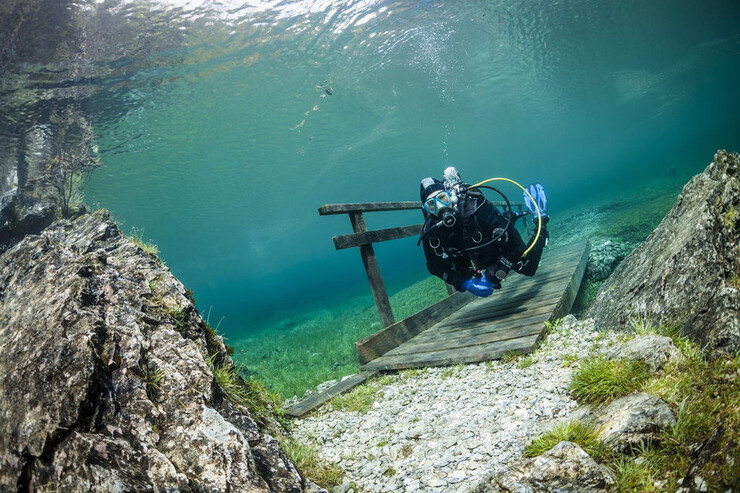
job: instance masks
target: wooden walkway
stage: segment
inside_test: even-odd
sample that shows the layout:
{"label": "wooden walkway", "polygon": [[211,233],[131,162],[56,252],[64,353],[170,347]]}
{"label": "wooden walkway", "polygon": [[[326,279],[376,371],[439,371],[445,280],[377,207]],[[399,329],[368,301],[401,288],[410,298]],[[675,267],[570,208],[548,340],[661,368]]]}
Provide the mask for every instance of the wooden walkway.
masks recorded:
{"label": "wooden walkway", "polygon": [[500,358],[507,353],[528,353],[537,346],[545,331],[545,322],[552,321],[567,314],[571,308],[585,271],[589,248],[585,242],[550,252],[546,251],[537,274],[530,278],[512,273],[506,279],[501,290],[486,298],[474,298],[453,313],[394,348],[363,364],[360,370],[390,370],[477,362]]}
{"label": "wooden walkway", "polygon": [[478,298],[468,293],[456,293],[441,301],[356,343],[361,371],[327,390],[313,395],[289,408],[286,413],[293,416],[301,416],[335,396],[362,382],[379,371],[477,362],[498,359],[507,354],[519,354],[533,351],[546,333],[546,322],[555,320],[569,313],[584,275],[590,249],[588,241],[555,249],[546,249],[536,275],[530,278],[513,273],[504,281],[502,289],[487,298]]}

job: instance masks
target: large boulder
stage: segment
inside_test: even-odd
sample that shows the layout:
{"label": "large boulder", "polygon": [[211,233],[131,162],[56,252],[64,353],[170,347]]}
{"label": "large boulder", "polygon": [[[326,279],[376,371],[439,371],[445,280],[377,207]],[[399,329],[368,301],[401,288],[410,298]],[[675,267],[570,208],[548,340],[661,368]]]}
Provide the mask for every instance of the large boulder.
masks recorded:
{"label": "large boulder", "polygon": [[302,492],[313,486],[302,479],[275,441],[239,403],[232,402],[216,382],[212,368],[232,365],[222,340],[201,320],[185,288],[158,259],[126,239],[103,211],[71,221],[59,220],[37,236],[28,236],[0,255],[0,491],[195,491]]}
{"label": "large boulder", "polygon": [[657,324],[675,324],[688,336],[702,345],[732,353],[740,352],[740,155],[719,150],[713,161],[704,172],[694,177],[684,188],[673,207],[652,234],[621,263],[601,288],[586,316],[594,319],[602,329],[626,329],[634,318],[640,317]]}
{"label": "large boulder", "polygon": [[614,472],[608,468],[598,464],[579,446],[572,442],[563,441],[544,454],[530,459],[523,459],[505,470],[487,477],[473,489],[470,493],[529,493],[552,492],[588,493],[608,492],[616,482]]}

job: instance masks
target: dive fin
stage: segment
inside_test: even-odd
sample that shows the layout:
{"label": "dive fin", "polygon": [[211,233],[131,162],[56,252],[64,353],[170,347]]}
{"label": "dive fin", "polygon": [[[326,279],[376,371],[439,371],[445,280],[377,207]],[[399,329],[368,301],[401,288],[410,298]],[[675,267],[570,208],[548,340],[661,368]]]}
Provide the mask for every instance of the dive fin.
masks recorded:
{"label": "dive fin", "polygon": [[[524,193],[523,198],[526,206],[535,218],[539,215],[545,217],[547,216],[547,198],[544,189],[541,184],[538,182],[531,185],[526,189],[530,194]],[[535,204],[532,200],[529,195],[536,200],[537,208]],[[539,208],[539,214],[537,210]]]}

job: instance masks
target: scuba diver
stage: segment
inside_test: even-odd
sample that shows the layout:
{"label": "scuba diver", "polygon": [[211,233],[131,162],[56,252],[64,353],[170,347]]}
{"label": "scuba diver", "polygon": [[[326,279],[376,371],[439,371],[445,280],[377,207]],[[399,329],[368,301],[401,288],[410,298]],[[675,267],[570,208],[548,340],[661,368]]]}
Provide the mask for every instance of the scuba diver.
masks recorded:
{"label": "scuba diver", "polygon": [[[536,182],[525,189],[514,181],[504,178],[493,178],[474,185],[465,184],[454,167],[448,167],[444,173],[444,182],[431,177],[423,178],[420,187],[420,195],[425,221],[418,244],[422,242],[429,272],[453,286],[459,291],[467,291],[477,296],[486,297],[501,287],[501,282],[511,270],[526,276],[533,276],[538,268],[541,256],[549,236],[546,227],[549,220],[546,196],[542,185]],[[506,181],[514,184],[523,190],[524,202],[529,212],[518,213],[513,211],[507,198],[502,192],[485,184],[492,181]],[[526,245],[514,225],[519,218],[531,214],[537,232]],[[503,197],[507,207],[501,212],[481,193],[483,188],[493,190]]]}

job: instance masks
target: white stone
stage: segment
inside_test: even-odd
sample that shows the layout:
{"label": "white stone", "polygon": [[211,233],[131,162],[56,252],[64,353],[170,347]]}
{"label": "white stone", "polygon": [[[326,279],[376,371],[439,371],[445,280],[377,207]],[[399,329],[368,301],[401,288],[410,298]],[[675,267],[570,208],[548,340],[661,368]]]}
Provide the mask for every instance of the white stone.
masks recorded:
{"label": "white stone", "polygon": [[[564,324],[555,330],[556,337],[546,338],[541,347],[546,356],[535,357],[531,366],[519,370],[515,364],[492,363],[468,365],[443,379],[445,369],[437,368],[422,369],[416,376],[395,380],[384,387],[382,396],[376,397],[373,408],[365,414],[360,414],[326,410],[311,417],[294,421],[292,435],[306,442],[320,444],[322,457],[336,457],[338,465],[346,471],[346,481],[360,485],[364,492],[394,486],[396,491],[453,492],[469,490],[492,471],[501,469],[521,458],[524,446],[543,431],[549,420],[566,419],[578,406],[567,391],[571,375],[577,365],[565,366],[561,355],[574,354],[584,357],[594,350],[592,341],[596,334],[591,321],[580,322],[569,316],[569,325]],[[602,342],[608,348],[617,337],[608,333]],[[390,478],[382,474],[390,468],[396,469],[396,476]],[[411,456],[401,452],[406,444],[414,448]],[[343,458],[346,451],[353,451],[354,461]],[[368,453],[377,459],[368,466]],[[388,442],[384,447],[375,447],[379,442]]]}

